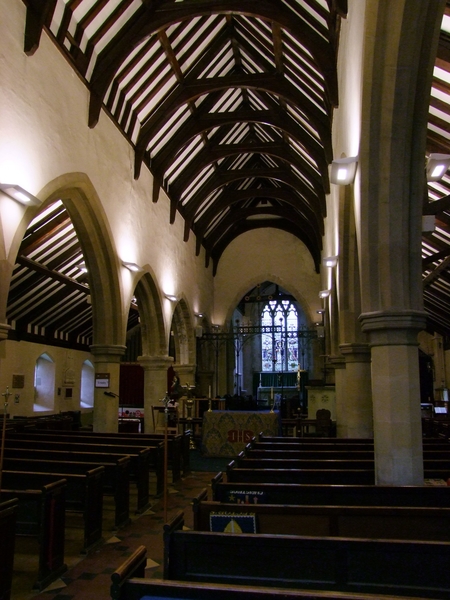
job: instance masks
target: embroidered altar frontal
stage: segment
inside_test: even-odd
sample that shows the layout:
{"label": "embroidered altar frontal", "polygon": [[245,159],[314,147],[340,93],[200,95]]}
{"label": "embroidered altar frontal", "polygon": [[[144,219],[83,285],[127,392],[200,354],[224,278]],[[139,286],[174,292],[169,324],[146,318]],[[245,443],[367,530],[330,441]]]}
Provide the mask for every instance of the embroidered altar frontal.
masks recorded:
{"label": "embroidered altar frontal", "polygon": [[262,432],[264,435],[273,436],[280,435],[280,418],[278,412],[260,411],[212,411],[203,413],[202,438],[202,451],[205,456],[224,457],[234,457],[242,451],[252,438]]}

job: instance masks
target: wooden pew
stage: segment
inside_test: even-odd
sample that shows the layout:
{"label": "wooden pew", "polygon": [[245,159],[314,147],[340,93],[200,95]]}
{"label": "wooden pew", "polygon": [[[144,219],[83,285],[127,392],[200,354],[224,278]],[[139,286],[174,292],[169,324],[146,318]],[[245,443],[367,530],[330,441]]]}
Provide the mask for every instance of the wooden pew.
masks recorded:
{"label": "wooden pew", "polygon": [[328,460],[332,459],[349,460],[374,460],[374,450],[343,450],[339,449],[333,450],[326,449],[322,450],[318,449],[309,450],[299,449],[284,449],[272,448],[262,449],[259,447],[254,447],[249,443],[244,450],[246,458],[254,458],[263,459],[267,458],[290,459],[317,459]]}
{"label": "wooden pew", "polygon": [[102,539],[103,494],[102,489],[103,467],[96,467],[82,474],[67,473],[63,468],[57,473],[22,471],[13,471],[3,470],[2,479],[2,485],[9,489],[39,489],[46,484],[63,479],[66,483],[65,500],[65,510],[82,514],[84,523],[82,552],[86,553],[96,546]]}
{"label": "wooden pew", "polygon": [[450,543],[356,538],[318,537],[287,535],[215,533],[183,530],[184,520],[183,513],[179,513],[164,529],[164,579],[180,581],[220,583],[234,585],[262,586],[282,588],[316,589],[349,592],[378,594],[381,599],[384,594],[406,595],[447,600],[450,587]]}
{"label": "wooden pew", "polygon": [[[129,488],[130,468],[130,460],[128,456],[122,456],[117,459],[107,456],[103,458],[96,457],[95,463],[91,460],[83,460],[79,454],[52,451],[15,449],[9,448],[5,450],[4,469],[12,471],[30,471],[54,473],[62,473],[83,474],[97,466],[104,467],[103,486],[103,493],[114,497],[115,507],[115,519],[114,523],[117,528],[123,527],[130,522],[129,508],[130,492]],[[89,455],[90,459],[94,455]]]}
{"label": "wooden pew", "polygon": [[[112,600],[150,600],[154,599],[163,600],[169,599],[182,600],[379,600],[379,595],[337,592],[318,590],[311,592],[304,590],[256,587],[240,586],[225,584],[183,582],[179,581],[164,581],[145,578],[146,550],[145,546],[140,546],[133,553],[111,576],[111,583],[110,594]],[[412,600],[402,596],[390,596],[384,596],[386,600]]]}
{"label": "wooden pew", "polygon": [[[305,442],[301,442],[297,443],[297,441],[305,438],[278,438],[280,441],[261,441],[255,440],[251,442],[252,448],[264,450],[290,450],[333,451],[337,450],[344,451],[374,451],[374,443],[351,443],[350,444],[342,443],[337,444],[333,442],[326,444],[321,444]],[[322,439],[330,442],[331,438],[314,438],[317,439]],[[294,440],[294,442],[289,442],[285,440]]]}
{"label": "wooden pew", "polygon": [[[144,512],[150,506],[149,493],[149,480],[151,457],[157,462],[156,469],[157,486],[156,494],[161,496],[163,489],[163,443],[159,444],[153,448],[114,444],[92,444],[85,439],[84,443],[60,440],[61,441],[39,439],[33,435],[31,439],[20,434],[11,436],[7,434],[5,442],[5,448],[21,447],[21,448],[71,452],[84,454],[82,460],[89,460],[86,455],[94,455],[100,454],[114,457],[129,456],[130,460],[130,477],[137,487],[137,512]],[[95,455],[93,461],[97,459]]]}
{"label": "wooden pew", "polygon": [[314,445],[318,446],[331,444],[338,445],[342,444],[345,445],[374,445],[374,438],[347,438],[325,437],[296,437],[274,436],[268,436],[260,433],[255,441],[277,443],[288,443],[300,445]]}
{"label": "wooden pew", "polygon": [[257,482],[266,483],[291,483],[304,484],[353,485],[375,485],[375,473],[373,468],[361,469],[318,468],[314,469],[265,468],[258,469],[250,468],[241,468],[237,466],[235,461],[231,461],[227,466],[226,473],[228,482],[246,482],[253,483]]}
{"label": "wooden pew", "polygon": [[12,499],[17,500],[16,535],[36,538],[38,543],[38,570],[33,588],[40,591],[64,573],[67,569],[64,559],[65,519],[65,503],[66,481],[62,479],[56,479],[52,482],[48,482],[48,478],[36,478],[33,486],[29,480],[22,480],[17,482],[17,489],[8,489],[4,480],[1,495],[3,500]]}
{"label": "wooden pew", "polygon": [[238,468],[263,469],[306,469],[310,470],[313,469],[366,470],[374,470],[374,458],[368,459],[346,459],[338,458],[324,459],[302,458],[298,459],[287,456],[282,458],[274,458],[270,457],[264,458],[258,458],[248,457],[242,452],[233,460]]}
{"label": "wooden pew", "polygon": [[[22,447],[9,446],[13,444],[19,445],[18,441],[6,442],[5,455],[14,458],[25,459],[29,457],[45,460],[67,461],[71,462],[75,461],[88,462],[94,465],[105,466],[106,494],[113,493],[115,500],[115,509],[116,513],[115,522],[116,526],[127,521],[129,514],[130,495],[129,484],[131,473],[131,456],[124,454],[92,452],[68,451],[64,449],[48,449],[45,444],[39,443],[39,449],[31,441],[25,440]],[[141,497],[139,493],[142,488],[138,488],[137,503],[137,513],[140,506],[145,507],[149,501],[149,495]],[[111,465],[115,471],[111,473]],[[109,483],[113,486],[110,490]]]}
{"label": "wooden pew", "polygon": [[[344,445],[336,446],[336,451],[324,446],[317,450],[301,450],[279,449],[280,444],[273,444],[271,448],[263,449],[257,444],[250,443],[235,460],[238,468],[269,469],[277,468],[302,469],[320,469],[324,468],[335,469],[375,469],[374,451],[364,450],[339,450]],[[431,450],[426,447],[423,451],[424,477],[428,479],[442,479],[446,481],[450,478],[450,447],[442,451],[438,445],[433,445]]]}
{"label": "wooden pew", "polygon": [[228,515],[253,515],[255,520],[256,533],[310,536],[342,537],[380,539],[392,539],[442,541],[450,542],[450,507],[425,507],[381,506],[324,506],[295,504],[290,505],[268,504],[221,503],[207,500],[208,491],[204,489],[193,501],[194,531],[211,531],[211,516],[223,514]]}
{"label": "wooden pew", "polygon": [[11,590],[13,573],[14,557],[15,535],[18,501],[17,497],[0,503],[0,596],[0,600],[9,600],[11,596]]}
{"label": "wooden pew", "polygon": [[211,480],[213,500],[221,502],[237,502],[239,498],[250,503],[287,504],[349,506],[393,506],[416,507],[450,507],[450,486],[384,486],[362,485],[330,485],[296,484],[236,482],[224,482],[223,473],[219,473]]}
{"label": "wooden pew", "polygon": [[[172,470],[172,479],[174,483],[181,478],[181,471],[185,475],[189,474],[190,470],[190,458],[189,447],[190,437],[186,434],[168,434],[168,454],[169,464]],[[132,433],[128,432],[108,433],[103,433],[84,431],[79,431],[72,434],[86,436],[90,438],[98,438],[103,439],[112,437],[123,440],[127,439],[135,441],[136,443],[154,445],[155,442],[164,442],[164,434],[154,433]]]}

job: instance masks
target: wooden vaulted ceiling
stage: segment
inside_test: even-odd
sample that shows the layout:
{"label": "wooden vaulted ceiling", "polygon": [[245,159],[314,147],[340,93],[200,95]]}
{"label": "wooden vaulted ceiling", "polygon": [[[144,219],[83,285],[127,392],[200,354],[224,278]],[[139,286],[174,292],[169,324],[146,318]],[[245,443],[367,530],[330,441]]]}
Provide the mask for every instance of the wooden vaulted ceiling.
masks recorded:
{"label": "wooden vaulted ceiling", "polygon": [[[430,331],[436,331],[447,338],[447,345],[450,344],[450,170],[439,182],[429,182],[424,206],[423,215],[435,215],[435,229],[431,232],[424,232],[422,242],[423,288],[424,307],[428,315],[428,324]],[[450,154],[450,2],[447,0],[440,36],[432,83],[427,135],[427,153]]]}
{"label": "wooden vaulted ceiling", "polygon": [[[346,17],[347,0],[103,0],[26,0],[25,52],[30,55],[37,51],[43,31],[52,38],[90,91],[88,126],[94,128],[100,118],[111,118],[135,150],[134,176],[139,177],[143,168],[150,170],[155,181],[148,198],[157,203],[162,189],[170,200],[170,220],[184,219],[184,239],[195,236],[197,254],[204,248],[207,267],[211,262],[214,274],[226,246],[245,231],[263,227],[276,227],[293,234],[305,243],[319,271],[326,195],[329,191],[328,166],[332,159],[331,132],[333,109],[338,103],[336,64],[340,19]],[[57,203],[30,225],[17,259],[8,304],[8,318],[18,339],[44,336],[48,342],[86,347],[93,341],[88,276],[78,267],[83,260],[81,248],[64,206]],[[424,234],[424,298],[432,327],[445,334],[450,331],[450,278],[446,267],[450,253],[447,204],[450,182],[448,178],[430,186],[424,212],[436,210],[438,228],[432,234]],[[428,144],[430,152],[449,152],[449,34],[443,22],[432,95]],[[129,328],[137,323],[137,310],[130,310]]]}

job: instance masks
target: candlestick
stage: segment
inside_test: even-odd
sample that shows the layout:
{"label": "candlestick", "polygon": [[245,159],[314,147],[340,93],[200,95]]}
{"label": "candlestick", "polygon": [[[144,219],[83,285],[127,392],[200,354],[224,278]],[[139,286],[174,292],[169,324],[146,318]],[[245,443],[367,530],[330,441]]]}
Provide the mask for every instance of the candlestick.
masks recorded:
{"label": "candlestick", "polygon": [[211,398],[211,386],[209,386],[208,391],[208,398]]}

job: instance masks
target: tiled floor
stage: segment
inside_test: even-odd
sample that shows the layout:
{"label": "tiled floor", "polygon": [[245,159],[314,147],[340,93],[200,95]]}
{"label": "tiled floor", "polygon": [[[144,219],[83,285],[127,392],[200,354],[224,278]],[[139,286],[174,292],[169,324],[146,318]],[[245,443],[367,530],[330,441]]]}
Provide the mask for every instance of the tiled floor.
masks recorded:
{"label": "tiled floor", "polygon": [[[62,577],[40,593],[31,591],[36,564],[36,556],[29,553],[29,548],[19,548],[15,555],[13,589],[12,600],[110,600],[110,575],[139,545],[146,545],[148,561],[147,576],[162,579],[164,507],[163,500],[155,498],[150,509],[140,516],[132,515],[132,523],[119,531],[113,529],[113,508],[111,499],[105,497],[103,528],[104,543],[87,556],[80,554],[81,536],[80,523],[73,519],[66,523],[66,539],[65,558],[68,570]],[[169,520],[180,510],[184,510],[186,527],[192,527],[192,500],[204,487],[210,487],[210,480],[217,472],[191,472],[193,473],[175,484],[169,484],[167,498],[167,515]],[[135,505],[131,498],[131,506]]]}

